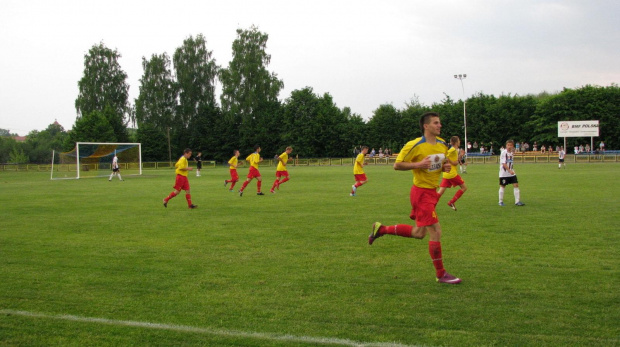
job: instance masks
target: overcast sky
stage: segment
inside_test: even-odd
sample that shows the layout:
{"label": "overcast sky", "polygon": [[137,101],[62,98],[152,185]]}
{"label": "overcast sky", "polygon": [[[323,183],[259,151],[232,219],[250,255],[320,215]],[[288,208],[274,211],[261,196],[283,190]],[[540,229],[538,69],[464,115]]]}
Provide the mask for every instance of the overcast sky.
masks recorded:
{"label": "overcast sky", "polygon": [[72,129],[76,116],[74,103],[78,93],[77,83],[83,74],[84,56],[92,46],[101,42],[122,54],[120,64],[128,76],[131,104],[138,95],[142,57],[167,52],[170,57],[186,37],[203,34],[217,64],[226,67],[232,56],[231,49],[238,28],[247,29],[253,24],[269,36],[267,51],[272,57],[268,70],[276,73],[285,85],[279,99],[287,99],[293,90],[310,86],[316,94],[330,93],[339,108],[347,106],[367,120],[381,104],[390,103],[399,108],[416,96],[425,105],[441,101],[447,95],[456,100],[464,98],[461,83],[452,76],[467,73],[464,81],[465,97],[481,92],[487,94],[537,94],[544,91],[555,92],[588,84],[606,86],[620,81],[620,0],[551,1],[475,1],[359,0],[355,1],[323,0],[302,1],[248,0],[182,1],[0,0],[0,127],[23,136],[34,130],[43,130],[56,119],[67,130]]}

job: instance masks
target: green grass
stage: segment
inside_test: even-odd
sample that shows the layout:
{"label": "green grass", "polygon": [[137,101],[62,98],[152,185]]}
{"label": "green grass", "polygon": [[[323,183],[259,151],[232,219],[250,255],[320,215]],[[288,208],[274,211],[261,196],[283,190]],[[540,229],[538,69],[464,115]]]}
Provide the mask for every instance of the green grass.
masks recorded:
{"label": "green grass", "polygon": [[[473,346],[608,346],[620,344],[620,230],[618,205],[620,169],[618,164],[569,164],[567,170],[558,170],[556,164],[522,164],[516,166],[525,207],[515,207],[512,187],[506,188],[506,207],[497,207],[498,165],[469,165],[469,173],[463,176],[469,188],[453,212],[445,203],[456,191],[449,189],[436,208],[443,228],[442,247],[446,270],[464,279],[461,285],[436,284],[426,241],[387,236],[368,246],[367,237],[373,222],[408,223],[411,173],[393,171],[389,166],[369,166],[366,170],[370,180],[353,199],[348,195],[353,179],[351,167],[291,167],[291,178],[276,195],[267,193],[274,179],[274,168],[262,168],[266,196],[258,197],[254,180],[242,198],[222,186],[229,173],[225,167],[203,170],[201,178],[190,176],[193,200],[200,208],[188,211],[183,195],[173,199],[165,210],[160,202],[171,190],[175,174],[169,170],[147,171],[144,177],[127,177],[125,182],[92,179],[49,181],[49,173],[0,173],[0,345],[121,345],[310,346],[323,342],[337,344],[381,344]],[[163,324],[157,327],[123,325],[123,321]]]}

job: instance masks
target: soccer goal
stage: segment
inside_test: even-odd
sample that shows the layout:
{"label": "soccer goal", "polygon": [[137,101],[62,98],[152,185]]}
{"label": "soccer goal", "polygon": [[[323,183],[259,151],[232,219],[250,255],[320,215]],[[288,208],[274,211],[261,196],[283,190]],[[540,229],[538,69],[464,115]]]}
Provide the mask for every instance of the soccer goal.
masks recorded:
{"label": "soccer goal", "polygon": [[141,148],[141,143],[107,143],[77,142],[74,149],[68,152],[58,153],[53,152],[51,170],[51,179],[76,179],[92,177],[105,177],[110,176],[112,161],[116,154],[120,170],[122,176],[142,175]]}

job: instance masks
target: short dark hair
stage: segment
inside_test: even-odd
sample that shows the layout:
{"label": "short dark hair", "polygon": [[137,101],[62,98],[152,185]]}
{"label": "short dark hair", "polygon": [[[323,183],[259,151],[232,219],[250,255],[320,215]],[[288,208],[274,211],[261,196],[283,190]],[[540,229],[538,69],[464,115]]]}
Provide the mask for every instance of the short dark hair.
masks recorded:
{"label": "short dark hair", "polygon": [[258,150],[260,147],[260,145],[256,144],[254,147],[254,151]]}
{"label": "short dark hair", "polygon": [[514,140],[510,139],[506,141],[506,144],[511,143],[514,145]]}
{"label": "short dark hair", "polygon": [[186,148],[183,153],[186,154],[191,152],[193,151],[189,148]]}
{"label": "short dark hair", "polygon": [[453,144],[460,140],[461,139],[457,136],[452,136],[450,139],[450,143]]}
{"label": "short dark hair", "polygon": [[422,133],[423,135],[424,133],[424,124],[429,124],[432,117],[440,117],[439,113],[435,112],[427,112],[422,115],[420,119],[420,129]]}
{"label": "short dark hair", "polygon": [[362,150],[370,148],[367,146],[362,146],[361,149]]}

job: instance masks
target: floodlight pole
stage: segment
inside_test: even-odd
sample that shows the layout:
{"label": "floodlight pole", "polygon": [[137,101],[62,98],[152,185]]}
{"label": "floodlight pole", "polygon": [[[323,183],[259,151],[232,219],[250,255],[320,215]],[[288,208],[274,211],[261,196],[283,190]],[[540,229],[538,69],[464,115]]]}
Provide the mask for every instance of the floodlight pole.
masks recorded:
{"label": "floodlight pole", "polygon": [[467,132],[466,111],[466,102],[464,88],[463,79],[467,78],[467,74],[459,74],[454,76],[455,79],[459,79],[461,82],[463,94],[463,107],[464,127],[464,143],[465,155],[467,155],[468,151]]}

